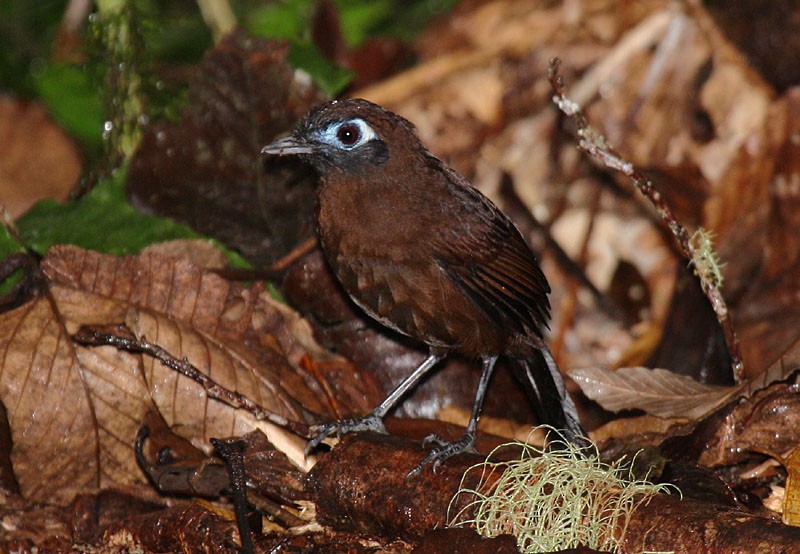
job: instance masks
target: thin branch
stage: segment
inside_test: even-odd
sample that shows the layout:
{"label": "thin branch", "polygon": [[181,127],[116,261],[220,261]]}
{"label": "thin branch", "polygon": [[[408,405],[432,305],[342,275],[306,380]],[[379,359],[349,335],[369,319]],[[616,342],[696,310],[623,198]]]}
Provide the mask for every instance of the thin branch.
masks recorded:
{"label": "thin branch", "polygon": [[158,360],[167,367],[174,370],[201,385],[209,397],[224,403],[235,409],[242,409],[252,414],[256,419],[268,421],[276,425],[289,430],[299,436],[308,437],[310,433],[308,424],[297,422],[263,408],[242,394],[225,388],[191,364],[186,358],[178,359],[161,347],[146,340],[140,340],[132,337],[126,329],[120,328],[118,333],[107,332],[88,326],[82,326],[72,338],[78,343],[88,346],[96,346],[109,345],[121,350],[146,354]]}
{"label": "thin branch", "polygon": [[733,375],[736,382],[741,382],[744,371],[738,343],[727,306],[721,293],[722,283],[718,260],[712,250],[708,232],[700,230],[693,236],[678,222],[670,208],[652,182],[643,175],[634,165],[623,158],[608,144],[604,136],[589,124],[579,104],[569,99],[564,93],[565,87],[563,77],[557,72],[561,61],[557,58],[552,58],[548,70],[548,77],[555,94],[553,100],[562,112],[576,122],[579,140],[578,147],[607,167],[620,172],[629,178],[637,188],[654,206],[659,216],[669,229],[689,263],[694,266],[695,274],[699,277],[701,288],[709,301],[724,332],[727,347],[731,358]]}

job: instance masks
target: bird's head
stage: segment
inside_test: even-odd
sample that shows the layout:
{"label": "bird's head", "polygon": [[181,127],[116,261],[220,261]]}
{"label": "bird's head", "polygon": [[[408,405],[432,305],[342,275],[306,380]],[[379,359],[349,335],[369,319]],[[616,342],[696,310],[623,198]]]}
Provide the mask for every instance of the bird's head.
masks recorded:
{"label": "bird's head", "polygon": [[334,168],[346,171],[359,171],[384,164],[397,152],[406,147],[421,147],[413,125],[403,118],[373,103],[359,99],[332,100],[312,109],[289,136],[274,141],[262,149],[263,154],[280,155],[297,155],[306,160],[323,174]]}

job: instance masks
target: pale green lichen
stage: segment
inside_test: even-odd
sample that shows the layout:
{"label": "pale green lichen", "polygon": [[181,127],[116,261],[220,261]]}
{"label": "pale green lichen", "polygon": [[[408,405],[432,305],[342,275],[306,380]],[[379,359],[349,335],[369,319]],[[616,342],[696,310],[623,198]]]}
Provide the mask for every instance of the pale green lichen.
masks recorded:
{"label": "pale green lichen", "polygon": [[[559,450],[544,451],[524,443],[513,443],[501,447],[513,446],[521,449],[521,456],[515,460],[497,463],[485,462],[472,467],[465,474],[465,478],[472,472],[481,472],[479,485],[474,489],[461,488],[451,503],[451,510],[461,495],[470,495],[474,500],[448,519],[452,526],[473,526],[479,534],[489,537],[504,534],[513,534],[522,553],[546,552],[583,546],[610,552],[620,552],[627,526],[634,511],[657,494],[667,492],[669,485],[656,485],[632,477],[630,463],[609,465],[600,461],[597,451],[582,451],[570,444]],[[481,492],[484,487],[499,472],[499,477],[489,492]]]}

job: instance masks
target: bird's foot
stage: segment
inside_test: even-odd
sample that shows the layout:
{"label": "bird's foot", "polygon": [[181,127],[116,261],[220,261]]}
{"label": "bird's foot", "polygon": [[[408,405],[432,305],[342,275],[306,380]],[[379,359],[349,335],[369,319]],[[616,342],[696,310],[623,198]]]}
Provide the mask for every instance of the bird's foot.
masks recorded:
{"label": "bird's foot", "polygon": [[423,440],[423,447],[426,447],[432,443],[438,445],[423,459],[424,460],[408,473],[406,479],[410,479],[418,475],[427,464],[433,462],[434,473],[443,461],[457,454],[465,452],[476,452],[474,447],[475,439],[475,434],[467,431],[459,440],[453,441],[446,441],[434,434],[430,435]]}
{"label": "bird's foot", "polygon": [[321,444],[323,440],[334,433],[340,438],[344,434],[352,432],[369,431],[374,431],[380,433],[386,433],[385,427],[381,418],[372,414],[370,414],[362,418],[345,419],[329,423],[317,425],[314,428],[315,435],[309,440],[305,448],[305,454],[307,455]]}

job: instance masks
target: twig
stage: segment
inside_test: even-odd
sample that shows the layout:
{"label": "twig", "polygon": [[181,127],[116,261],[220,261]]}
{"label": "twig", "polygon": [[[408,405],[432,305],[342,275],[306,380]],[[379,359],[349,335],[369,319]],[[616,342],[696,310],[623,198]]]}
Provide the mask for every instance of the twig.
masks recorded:
{"label": "twig", "polygon": [[736,382],[741,382],[744,370],[738,343],[728,310],[720,289],[722,283],[718,260],[711,249],[709,236],[707,232],[700,230],[693,237],[676,219],[672,211],[654,185],[631,163],[622,158],[606,141],[605,137],[589,124],[579,104],[566,97],[563,77],[557,72],[561,61],[557,58],[552,58],[548,70],[548,77],[555,94],[553,100],[562,112],[576,122],[579,141],[578,146],[596,160],[628,177],[644,196],[652,203],[661,219],[667,226],[674,237],[684,255],[694,267],[702,289],[709,301],[724,332],[727,347],[731,358],[733,375]]}
{"label": "twig", "polygon": [[243,455],[246,444],[243,440],[237,438],[223,439],[212,438],[211,442],[220,456],[225,462],[228,469],[231,481],[230,485],[231,499],[234,507],[241,544],[241,554],[254,554],[254,547],[252,533],[248,519],[247,478],[244,464]]}
{"label": "twig", "polygon": [[314,235],[293,248],[291,251],[275,262],[270,265],[265,271],[275,274],[282,272],[298,261],[298,260],[312,251],[318,246],[318,238]]}
{"label": "twig", "polygon": [[128,335],[127,329],[119,329],[119,333],[104,332],[89,326],[82,326],[72,338],[83,345],[94,346],[108,345],[130,352],[147,354],[158,360],[165,366],[178,372],[202,386],[210,398],[220,401],[236,409],[241,409],[251,413],[257,420],[265,420],[301,436],[309,437],[309,425],[297,422],[263,408],[242,394],[228,389],[219,384],[196,368],[186,358],[178,359],[161,347],[146,340],[140,340]]}

